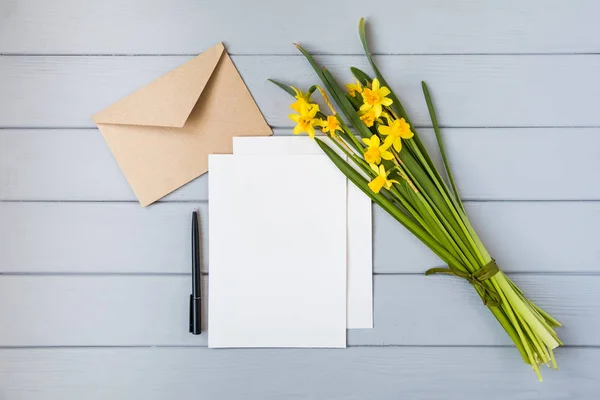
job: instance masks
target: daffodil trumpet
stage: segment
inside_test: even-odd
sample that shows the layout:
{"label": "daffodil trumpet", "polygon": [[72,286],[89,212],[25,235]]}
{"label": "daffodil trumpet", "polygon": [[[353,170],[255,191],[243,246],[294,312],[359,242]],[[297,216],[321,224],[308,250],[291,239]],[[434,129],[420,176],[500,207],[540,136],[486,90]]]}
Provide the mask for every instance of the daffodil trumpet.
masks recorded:
{"label": "daffodil trumpet", "polygon": [[[307,92],[272,81],[297,99],[290,107],[296,112],[289,117],[296,123],[294,133],[305,132],[316,140],[319,146],[348,179],[419,239],[447,264],[448,268],[431,268],[425,275],[446,274],[468,281],[512,340],[526,363],[530,364],[541,381],[540,365],[545,364],[557,368],[553,350],[562,344],[553,327],[562,326],[559,322],[527,298],[523,292],[502,272],[477,235],[467,215],[447,160],[433,103],[426,84],[422,83],[424,95],[441,154],[448,183],[442,177],[410,120],[404,108],[373,61],[365,35],[364,18],[359,23],[359,36],[375,76],[371,77],[353,66],[350,70],[356,79],[343,90],[328,70],[319,66],[302,47],[295,45],[306,58],[333,99],[333,104],[321,86],[315,85]],[[332,114],[326,115],[310,97],[317,88]],[[315,136],[315,126],[332,140],[326,142]],[[345,157],[340,155],[326,143],[334,143]]]}

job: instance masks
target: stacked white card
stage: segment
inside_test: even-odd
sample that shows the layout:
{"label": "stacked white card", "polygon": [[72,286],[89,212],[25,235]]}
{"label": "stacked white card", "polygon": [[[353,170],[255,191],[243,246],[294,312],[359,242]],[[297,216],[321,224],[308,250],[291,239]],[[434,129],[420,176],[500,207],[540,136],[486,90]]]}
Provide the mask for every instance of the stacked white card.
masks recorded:
{"label": "stacked white card", "polygon": [[234,137],[233,155],[209,155],[209,301],[208,344],[210,348],[240,347],[346,347],[346,329],[372,328],[372,247],[371,200],[347,180],[309,137]]}

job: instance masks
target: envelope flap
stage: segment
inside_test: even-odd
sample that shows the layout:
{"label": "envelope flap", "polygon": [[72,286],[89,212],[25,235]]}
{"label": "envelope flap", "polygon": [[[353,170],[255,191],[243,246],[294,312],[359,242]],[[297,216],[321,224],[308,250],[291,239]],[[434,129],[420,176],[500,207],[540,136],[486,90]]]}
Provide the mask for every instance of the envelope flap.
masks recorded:
{"label": "envelope flap", "polygon": [[224,44],[220,43],[150,83],[93,116],[94,123],[117,124],[169,127],[183,127],[190,114],[211,77],[224,51]]}

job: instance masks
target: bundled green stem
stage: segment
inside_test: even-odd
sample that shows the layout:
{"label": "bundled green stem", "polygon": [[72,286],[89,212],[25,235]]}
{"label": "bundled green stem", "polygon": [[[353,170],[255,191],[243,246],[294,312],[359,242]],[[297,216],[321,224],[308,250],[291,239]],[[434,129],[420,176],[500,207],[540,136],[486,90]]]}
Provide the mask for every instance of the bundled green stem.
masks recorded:
{"label": "bundled green stem", "polygon": [[[449,166],[432,100],[426,83],[421,84],[450,186],[445,182],[428,153],[399,99],[390,89],[389,97],[393,102],[383,107],[383,112],[389,123],[400,120],[409,124],[414,137],[402,140],[405,145],[401,149],[387,145],[394,157],[381,161],[380,167],[394,178],[388,181],[387,174],[366,162],[367,147],[354,136],[356,132],[362,139],[381,137],[378,127],[382,121],[367,126],[361,117],[361,102],[344,92],[328,70],[318,66],[312,56],[301,47],[296,45],[309,62],[346,119],[355,131],[351,131],[340,115],[333,112],[339,123],[339,130],[330,131],[331,141],[316,140],[323,151],[349,180],[418,238],[447,264],[449,268],[434,268],[427,271],[427,275],[440,273],[453,275],[471,283],[486,305],[513,341],[526,363],[530,364],[541,381],[540,364],[551,364],[556,368],[553,350],[562,344],[554,330],[560,323],[528,299],[522,292],[498,267],[487,251],[470,223]],[[352,73],[365,88],[372,88],[375,77],[382,86],[390,87],[373,60],[366,41],[364,19],[360,19],[359,35],[369,62],[375,75],[373,79],[359,69],[351,68]],[[385,179],[386,184],[379,190],[374,191],[370,185],[377,179]],[[295,89],[273,81],[288,93],[298,98]],[[316,88],[325,96],[325,92],[319,86],[312,86],[308,93],[309,98]],[[327,118],[320,111],[320,118]]]}

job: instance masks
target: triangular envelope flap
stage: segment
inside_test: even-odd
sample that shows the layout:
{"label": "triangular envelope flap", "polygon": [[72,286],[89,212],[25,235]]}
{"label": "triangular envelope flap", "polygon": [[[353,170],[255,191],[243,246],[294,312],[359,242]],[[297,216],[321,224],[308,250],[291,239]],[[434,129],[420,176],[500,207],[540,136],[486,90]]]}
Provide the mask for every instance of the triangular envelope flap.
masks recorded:
{"label": "triangular envelope flap", "polygon": [[224,51],[224,46],[220,43],[171,71],[93,116],[93,120],[97,123],[169,127],[183,127],[217,65]]}

